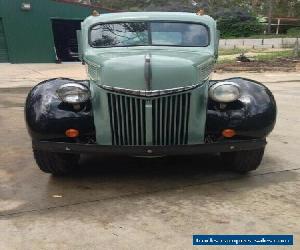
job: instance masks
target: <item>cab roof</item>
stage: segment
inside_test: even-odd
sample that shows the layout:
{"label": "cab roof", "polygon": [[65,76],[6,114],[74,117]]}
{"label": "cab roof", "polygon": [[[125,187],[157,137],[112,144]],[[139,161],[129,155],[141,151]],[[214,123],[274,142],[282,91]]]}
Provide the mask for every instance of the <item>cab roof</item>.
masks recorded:
{"label": "cab roof", "polygon": [[199,16],[194,13],[178,12],[121,12],[119,13],[102,14],[98,16],[90,16],[83,21],[83,26],[88,26],[92,25],[96,23],[114,22],[141,21],[173,21],[192,22],[196,22],[203,23],[209,26],[215,25],[215,20],[211,17],[207,15]]}

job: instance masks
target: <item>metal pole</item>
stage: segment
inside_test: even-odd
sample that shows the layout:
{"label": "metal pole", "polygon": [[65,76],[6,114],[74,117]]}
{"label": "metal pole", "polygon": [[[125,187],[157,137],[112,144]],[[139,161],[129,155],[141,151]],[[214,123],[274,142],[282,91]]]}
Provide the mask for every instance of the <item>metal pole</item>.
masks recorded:
{"label": "metal pole", "polygon": [[276,33],[277,36],[279,34],[279,30],[281,22],[281,20],[282,19],[278,18],[277,28]]}

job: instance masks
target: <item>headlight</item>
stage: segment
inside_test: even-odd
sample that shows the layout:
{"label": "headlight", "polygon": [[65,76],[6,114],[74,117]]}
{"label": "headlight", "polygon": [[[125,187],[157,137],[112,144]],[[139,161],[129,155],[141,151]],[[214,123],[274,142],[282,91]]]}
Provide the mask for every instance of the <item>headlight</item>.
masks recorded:
{"label": "headlight", "polygon": [[232,82],[221,82],[212,86],[209,91],[210,99],[211,97],[214,101],[222,103],[227,103],[235,101],[239,99],[241,95],[240,93],[240,89],[238,85]]}
{"label": "headlight", "polygon": [[80,84],[72,83],[68,84],[65,84],[60,87],[57,91],[57,94],[62,101],[66,103],[75,104],[83,103],[90,99],[90,92],[88,88]]}

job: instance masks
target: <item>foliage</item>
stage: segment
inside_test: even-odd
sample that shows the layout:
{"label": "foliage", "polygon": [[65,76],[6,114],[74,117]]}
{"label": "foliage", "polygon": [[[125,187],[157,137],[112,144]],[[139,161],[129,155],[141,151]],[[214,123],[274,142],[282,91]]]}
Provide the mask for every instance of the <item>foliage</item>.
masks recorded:
{"label": "foliage", "polygon": [[[274,34],[255,34],[257,35],[252,35],[249,37],[246,38],[249,39],[265,39],[280,38],[295,38],[295,35],[281,34],[278,35]],[[239,37],[242,38],[244,37]]]}
{"label": "foliage", "polygon": [[229,10],[216,13],[216,18],[218,23],[218,27],[221,33],[221,37],[223,38],[238,37],[249,37],[249,36],[261,33],[263,29],[263,26],[258,22],[257,18],[250,13],[244,10],[238,9],[234,9],[236,10]]}
{"label": "foliage", "polygon": [[[199,3],[206,3],[207,9],[207,13],[217,19],[218,21],[222,37],[249,37],[249,36],[262,34],[263,29],[257,20],[257,17],[262,16],[266,17],[269,16],[281,16],[300,17],[300,0],[194,0]],[[87,0],[93,3],[99,3],[106,7],[127,11],[174,11],[195,12],[195,8],[192,5],[192,0]],[[81,0],[73,0],[77,2]]]}
{"label": "foliage", "polygon": [[293,50],[285,50],[283,51],[275,51],[271,53],[268,53],[259,55],[259,54],[254,57],[255,60],[262,61],[270,61],[275,60],[279,58],[288,58],[293,56]]}
{"label": "foliage", "polygon": [[287,35],[296,37],[300,37],[300,27],[296,27],[298,28],[292,28],[287,31]]}
{"label": "foliage", "polygon": [[[102,4],[103,6],[117,9],[122,10],[143,10],[148,7],[151,6],[162,6],[169,5],[169,4],[174,1],[166,0],[91,0],[92,4],[94,2]],[[181,0],[178,0],[174,2],[177,2],[179,3],[184,1]]]}
{"label": "foliage", "polygon": [[[210,14],[212,14],[221,9],[230,9],[234,7],[240,7],[246,9],[250,9],[251,11],[261,15],[267,16],[269,8],[269,1],[271,1],[273,6],[273,12],[274,16],[291,16],[295,17],[300,16],[300,0],[234,0],[196,0],[196,2],[205,3],[209,6],[208,10]],[[121,10],[159,10],[162,6],[162,10],[171,11],[193,11],[194,9],[191,4],[192,0],[90,0],[91,3],[99,3],[106,7],[109,7]],[[73,0],[76,1],[81,1],[79,0]],[[80,0],[85,1],[87,0]]]}

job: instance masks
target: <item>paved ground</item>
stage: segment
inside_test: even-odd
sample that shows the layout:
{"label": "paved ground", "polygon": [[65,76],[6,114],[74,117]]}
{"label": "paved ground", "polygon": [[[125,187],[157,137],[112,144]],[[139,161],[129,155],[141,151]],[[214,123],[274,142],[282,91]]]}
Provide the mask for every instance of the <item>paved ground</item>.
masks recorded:
{"label": "paved ground", "polygon": [[[85,78],[84,68],[78,64],[54,65],[10,65],[2,64],[0,68],[0,220],[0,249],[154,249],[192,249],[192,234],[294,234],[297,240],[294,249],[299,249],[300,231],[300,154],[300,73],[287,73],[241,74],[265,82],[275,94],[279,107],[279,118],[275,131],[270,137],[266,155],[260,170],[247,176],[242,176],[223,171],[219,157],[168,158],[160,160],[148,160],[125,158],[120,159],[95,157],[84,157],[81,164],[82,171],[75,176],[62,178],[53,178],[40,172],[33,161],[30,142],[23,120],[23,105],[26,94],[34,82],[57,76],[72,77],[80,79]],[[224,74],[213,77],[220,79],[235,75]],[[287,249],[285,248],[260,248],[251,249]]]}

